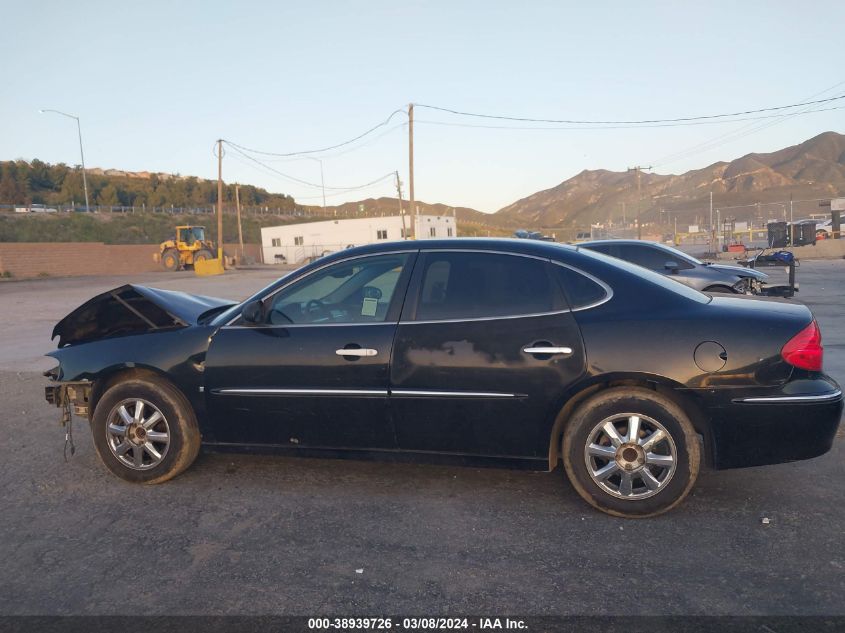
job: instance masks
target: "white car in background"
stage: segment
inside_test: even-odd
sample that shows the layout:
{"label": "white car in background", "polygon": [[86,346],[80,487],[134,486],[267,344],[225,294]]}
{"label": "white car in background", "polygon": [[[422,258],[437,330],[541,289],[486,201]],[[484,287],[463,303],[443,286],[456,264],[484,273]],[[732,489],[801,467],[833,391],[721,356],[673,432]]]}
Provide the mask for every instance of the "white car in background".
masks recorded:
{"label": "white car in background", "polygon": [[44,213],[58,213],[58,208],[50,207],[44,204],[32,204],[30,207],[31,212]]}
{"label": "white car in background", "polygon": [[818,222],[816,225],[816,235],[817,239],[827,239],[832,238],[832,218],[823,222]]}

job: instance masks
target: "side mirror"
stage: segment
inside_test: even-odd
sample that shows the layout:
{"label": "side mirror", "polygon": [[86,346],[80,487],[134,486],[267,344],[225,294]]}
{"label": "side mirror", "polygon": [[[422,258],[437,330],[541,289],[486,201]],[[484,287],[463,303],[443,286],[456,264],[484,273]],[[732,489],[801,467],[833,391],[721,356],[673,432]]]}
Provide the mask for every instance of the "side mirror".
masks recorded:
{"label": "side mirror", "polygon": [[256,299],[248,302],[242,307],[241,314],[244,321],[250,324],[257,324],[263,322],[263,305],[261,301]]}
{"label": "side mirror", "polygon": [[676,261],[665,261],[664,268],[671,273],[677,273],[679,269],[679,265]]}

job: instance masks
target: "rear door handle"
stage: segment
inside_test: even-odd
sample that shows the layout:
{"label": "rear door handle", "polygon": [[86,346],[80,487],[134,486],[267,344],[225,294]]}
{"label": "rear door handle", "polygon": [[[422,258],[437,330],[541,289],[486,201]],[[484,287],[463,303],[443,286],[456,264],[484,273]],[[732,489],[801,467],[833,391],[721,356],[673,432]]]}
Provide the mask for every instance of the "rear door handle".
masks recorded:
{"label": "rear door handle", "polygon": [[558,354],[571,355],[573,352],[572,348],[563,346],[532,346],[523,348],[523,352],[528,354],[549,355],[556,355]]}
{"label": "rear door handle", "polygon": [[366,348],[347,348],[343,349],[337,349],[335,353],[340,356],[363,357],[371,357],[375,356],[379,353],[376,349]]}

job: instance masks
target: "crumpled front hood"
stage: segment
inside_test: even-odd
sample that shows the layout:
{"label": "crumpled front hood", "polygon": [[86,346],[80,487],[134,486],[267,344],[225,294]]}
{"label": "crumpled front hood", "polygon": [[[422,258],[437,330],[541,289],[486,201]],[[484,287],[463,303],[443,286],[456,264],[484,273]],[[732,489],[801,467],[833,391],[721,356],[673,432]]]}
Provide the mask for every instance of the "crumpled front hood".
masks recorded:
{"label": "crumpled front hood", "polygon": [[718,264],[709,264],[708,268],[721,271],[741,277],[750,277],[760,281],[764,281],[768,279],[768,275],[762,272],[747,267]]}
{"label": "crumpled front hood", "polygon": [[164,290],[131,284],[127,284],[96,296],[71,312],[55,325],[51,338],[59,337],[59,347],[119,336],[179,328],[197,324],[198,318],[210,309],[236,304],[230,300],[189,294],[177,291]]}

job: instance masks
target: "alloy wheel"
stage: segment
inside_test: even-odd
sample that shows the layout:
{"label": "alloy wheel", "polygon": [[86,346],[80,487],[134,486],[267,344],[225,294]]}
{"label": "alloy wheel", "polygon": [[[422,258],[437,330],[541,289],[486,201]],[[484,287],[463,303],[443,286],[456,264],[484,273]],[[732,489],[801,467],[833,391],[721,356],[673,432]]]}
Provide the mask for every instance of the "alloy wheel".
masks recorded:
{"label": "alloy wheel", "polygon": [[114,456],[125,466],[134,470],[148,470],[160,464],[166,455],[170,444],[170,429],[166,418],[158,408],[147,400],[133,398],[119,402],[109,414],[106,435],[109,448]]}
{"label": "alloy wheel", "polygon": [[644,415],[631,413],[621,413],[606,418],[597,423],[588,436],[584,450],[584,455],[589,475],[600,488],[615,497],[627,500],[640,500],[653,496],[666,487],[676,470],[678,456],[675,442],[666,428],[654,419]]}

